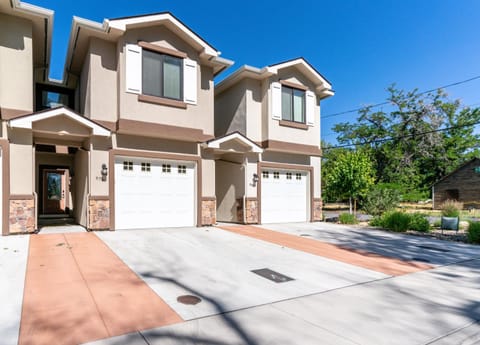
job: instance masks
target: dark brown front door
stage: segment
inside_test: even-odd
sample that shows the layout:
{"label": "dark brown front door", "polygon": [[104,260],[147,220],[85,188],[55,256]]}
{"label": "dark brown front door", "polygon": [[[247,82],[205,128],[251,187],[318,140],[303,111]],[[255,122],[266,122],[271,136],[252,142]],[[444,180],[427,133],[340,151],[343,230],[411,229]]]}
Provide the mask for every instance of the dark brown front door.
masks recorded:
{"label": "dark brown front door", "polygon": [[47,169],[43,171],[43,214],[58,214],[65,213],[68,206],[67,203],[68,191],[68,169]]}

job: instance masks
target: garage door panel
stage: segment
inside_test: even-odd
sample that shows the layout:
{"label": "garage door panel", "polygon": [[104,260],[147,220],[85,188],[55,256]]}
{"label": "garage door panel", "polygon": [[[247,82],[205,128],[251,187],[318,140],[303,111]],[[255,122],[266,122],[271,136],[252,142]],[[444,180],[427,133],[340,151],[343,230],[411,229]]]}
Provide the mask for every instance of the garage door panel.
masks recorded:
{"label": "garage door panel", "polygon": [[[189,163],[121,157],[116,159],[115,166],[115,224],[118,229],[194,226],[195,222],[195,163]],[[125,170],[124,161],[132,162],[130,170]]]}
{"label": "garage door panel", "polygon": [[262,223],[289,222],[300,222],[308,220],[308,195],[309,197],[307,178],[308,174],[306,172],[292,171],[284,171],[272,169],[268,169],[262,171],[262,176],[261,217]]}

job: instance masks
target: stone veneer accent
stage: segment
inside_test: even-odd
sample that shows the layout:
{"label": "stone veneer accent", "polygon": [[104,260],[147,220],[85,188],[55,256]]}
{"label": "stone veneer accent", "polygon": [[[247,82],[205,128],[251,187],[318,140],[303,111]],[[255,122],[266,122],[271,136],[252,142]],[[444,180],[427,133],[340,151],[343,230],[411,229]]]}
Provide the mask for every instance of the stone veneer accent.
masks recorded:
{"label": "stone veneer accent", "polygon": [[212,198],[206,198],[202,200],[201,205],[201,218],[202,222],[201,225],[212,225],[216,223],[216,200]]}
{"label": "stone veneer accent", "polygon": [[35,231],[35,205],[33,197],[32,199],[11,199],[9,203],[9,230],[10,234],[21,233],[31,233]]}
{"label": "stone veneer accent", "polygon": [[110,219],[109,204],[109,200],[103,200],[89,199],[89,229],[94,230],[106,230],[110,229]]}
{"label": "stone veneer accent", "polygon": [[313,221],[321,221],[323,218],[322,211],[323,203],[321,199],[314,199],[313,204]]}
{"label": "stone veneer accent", "polygon": [[246,224],[257,224],[258,222],[258,200],[254,198],[246,198],[245,213],[246,211]]}

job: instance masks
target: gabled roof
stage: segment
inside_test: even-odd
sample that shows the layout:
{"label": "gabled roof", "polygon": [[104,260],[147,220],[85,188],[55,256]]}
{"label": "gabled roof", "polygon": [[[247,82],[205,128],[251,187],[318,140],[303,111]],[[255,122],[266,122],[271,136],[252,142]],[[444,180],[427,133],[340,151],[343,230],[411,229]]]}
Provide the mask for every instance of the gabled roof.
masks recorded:
{"label": "gabled roof", "polygon": [[48,80],[51,49],[51,40],[52,36],[54,11],[37,6],[18,0],[0,0],[0,13],[4,13],[10,15],[27,19],[32,22],[33,55],[33,63],[38,68],[43,68],[43,78],[46,82]]}
{"label": "gabled roof", "polygon": [[437,185],[439,183],[443,181],[453,175],[466,166],[474,162],[474,161],[478,161],[480,165],[480,158],[475,157],[475,158],[472,159],[459,166],[459,167],[450,173],[446,175],[433,184],[433,187]]}
{"label": "gabled roof", "polygon": [[86,127],[91,129],[93,135],[107,137],[111,135],[111,133],[109,130],[93,121],[80,115],[66,107],[57,107],[59,108],[48,109],[27,115],[22,116],[9,121],[8,125],[13,128],[17,128],[32,129],[32,124],[35,122],[47,119],[58,116],[64,116],[85,126]]}
{"label": "gabled roof", "polygon": [[214,139],[207,141],[203,146],[207,148],[217,149],[221,149],[220,145],[224,143],[231,142],[239,142],[243,145],[250,148],[249,149],[250,152],[258,153],[262,153],[263,149],[255,143],[242,134],[240,132],[236,131]]}
{"label": "gabled roof", "polygon": [[291,67],[295,67],[315,85],[315,92],[323,98],[329,97],[334,94],[331,83],[310,64],[302,57],[290,60],[272,65],[266,66],[262,68],[258,68],[246,65],[242,66],[215,86],[215,92],[216,94],[220,93],[229,88],[244,78],[248,77],[253,79],[262,80],[278,74],[280,70]]}
{"label": "gabled roof", "polygon": [[78,17],[73,18],[65,66],[65,71],[64,82],[67,82],[68,76],[68,72],[72,70],[78,74],[79,67],[83,62],[83,58],[90,37],[95,37],[114,42],[125,33],[129,29],[153,26],[159,25],[163,25],[187,42],[199,53],[199,57],[213,66],[215,75],[232,65],[233,61],[226,59],[220,57],[221,52],[216,49],[169,12],[162,12],[160,13],[150,14],[109,19],[106,19],[101,23]]}

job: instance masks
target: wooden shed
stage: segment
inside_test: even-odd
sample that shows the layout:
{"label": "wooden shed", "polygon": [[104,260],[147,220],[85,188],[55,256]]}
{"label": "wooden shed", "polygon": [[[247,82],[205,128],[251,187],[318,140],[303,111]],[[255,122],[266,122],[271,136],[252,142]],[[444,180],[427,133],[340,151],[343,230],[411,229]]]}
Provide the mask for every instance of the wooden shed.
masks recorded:
{"label": "wooden shed", "polygon": [[464,203],[464,208],[480,208],[480,158],[474,158],[457,169],[434,184],[432,188],[433,209],[439,209],[446,200],[455,200]]}

